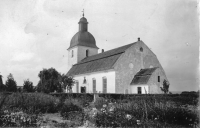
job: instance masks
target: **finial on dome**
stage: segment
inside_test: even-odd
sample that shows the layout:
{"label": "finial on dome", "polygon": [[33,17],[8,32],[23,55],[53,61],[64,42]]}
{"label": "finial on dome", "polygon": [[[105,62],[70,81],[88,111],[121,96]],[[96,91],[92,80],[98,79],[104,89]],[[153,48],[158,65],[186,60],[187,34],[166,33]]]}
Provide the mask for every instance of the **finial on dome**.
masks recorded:
{"label": "finial on dome", "polygon": [[84,18],[84,10],[83,8],[83,12],[82,10],[83,14],[82,14]]}

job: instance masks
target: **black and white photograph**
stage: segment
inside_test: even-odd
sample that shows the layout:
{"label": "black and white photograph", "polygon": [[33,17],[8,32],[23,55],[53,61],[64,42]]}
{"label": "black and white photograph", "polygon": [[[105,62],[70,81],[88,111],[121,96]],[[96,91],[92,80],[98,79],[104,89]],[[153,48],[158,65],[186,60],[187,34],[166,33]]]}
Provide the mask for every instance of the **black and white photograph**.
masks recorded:
{"label": "black and white photograph", "polygon": [[199,121],[200,106],[199,101],[199,74],[200,70],[199,66],[199,0],[0,0],[0,127],[12,127],[65,128],[71,127],[82,128],[115,127],[146,128],[200,128]]}

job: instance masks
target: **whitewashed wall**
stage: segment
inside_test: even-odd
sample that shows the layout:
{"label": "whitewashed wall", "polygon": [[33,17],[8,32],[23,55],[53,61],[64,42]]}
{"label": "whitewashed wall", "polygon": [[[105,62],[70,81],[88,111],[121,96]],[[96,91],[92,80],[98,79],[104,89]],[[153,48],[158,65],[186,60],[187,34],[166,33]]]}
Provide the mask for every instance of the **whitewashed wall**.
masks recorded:
{"label": "whitewashed wall", "polygon": [[[131,87],[131,93],[134,94],[138,94],[138,90],[137,87],[141,87],[142,91],[142,94],[146,94],[147,91],[147,95],[149,93],[149,89],[148,85],[130,85]],[[145,90],[146,90],[146,91],[145,92]]]}
{"label": "whitewashed wall", "polygon": [[[96,55],[98,53],[98,49],[96,48],[87,47],[83,46],[75,46],[75,47],[68,49],[68,68],[70,69],[73,65],[77,63],[86,57],[86,50],[89,50],[89,56]],[[72,49],[73,51],[73,58],[72,55]]]}
{"label": "whitewashed wall", "polygon": [[78,55],[78,62],[85,58],[86,56],[86,50],[89,50],[89,52],[88,56],[90,56],[98,54],[98,49],[96,48],[87,47],[83,46],[78,46],[78,52],[79,50]]}
{"label": "whitewashed wall", "polygon": [[[75,47],[68,50],[68,67],[69,69],[75,64],[78,62],[78,56],[77,58],[78,52],[78,47]],[[73,51],[73,58],[72,55],[72,49]]]}
{"label": "whitewashed wall", "polygon": [[[77,81],[79,81],[79,94],[81,91],[81,86],[86,86],[86,92],[89,93],[93,93],[93,85],[92,81],[94,77],[96,80],[96,90],[99,94],[99,92],[102,93],[103,89],[103,77],[106,77],[107,79],[107,93],[115,93],[115,71],[102,71],[104,72],[99,72],[87,74],[82,75],[74,76],[74,79]],[[72,90],[75,94],[77,92],[77,88],[75,84],[72,89]],[[87,83],[85,84],[83,84],[84,76],[86,79]]]}

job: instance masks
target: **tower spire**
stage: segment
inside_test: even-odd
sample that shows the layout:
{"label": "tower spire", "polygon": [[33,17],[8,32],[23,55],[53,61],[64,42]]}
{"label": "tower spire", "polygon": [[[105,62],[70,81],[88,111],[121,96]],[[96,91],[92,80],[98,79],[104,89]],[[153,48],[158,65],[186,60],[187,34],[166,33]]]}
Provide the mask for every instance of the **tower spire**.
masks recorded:
{"label": "tower spire", "polygon": [[81,12],[83,12],[82,16],[84,17],[84,8],[83,11]]}

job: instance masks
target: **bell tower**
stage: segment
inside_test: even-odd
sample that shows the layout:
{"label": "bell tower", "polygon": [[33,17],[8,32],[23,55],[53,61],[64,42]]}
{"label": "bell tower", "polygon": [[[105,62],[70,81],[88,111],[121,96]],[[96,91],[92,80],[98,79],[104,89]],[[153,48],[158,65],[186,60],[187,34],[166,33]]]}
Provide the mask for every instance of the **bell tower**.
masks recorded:
{"label": "bell tower", "polygon": [[68,68],[70,69],[73,65],[78,63],[79,62],[83,59],[90,56],[97,54],[98,54],[98,47],[96,46],[96,42],[94,36],[89,32],[88,31],[88,24],[87,20],[84,16],[84,10],[83,13],[83,17],[79,20],[78,25],[79,23],[79,29],[77,33],[73,36],[70,43],[70,47],[66,50],[68,50]]}
{"label": "bell tower", "polygon": [[[83,15],[82,16],[84,17],[80,18],[83,19],[78,22],[79,26],[79,31],[85,32],[83,31],[88,31],[88,24],[87,20],[84,16],[84,10],[83,11]],[[85,19],[84,20],[84,18],[85,18]]]}

